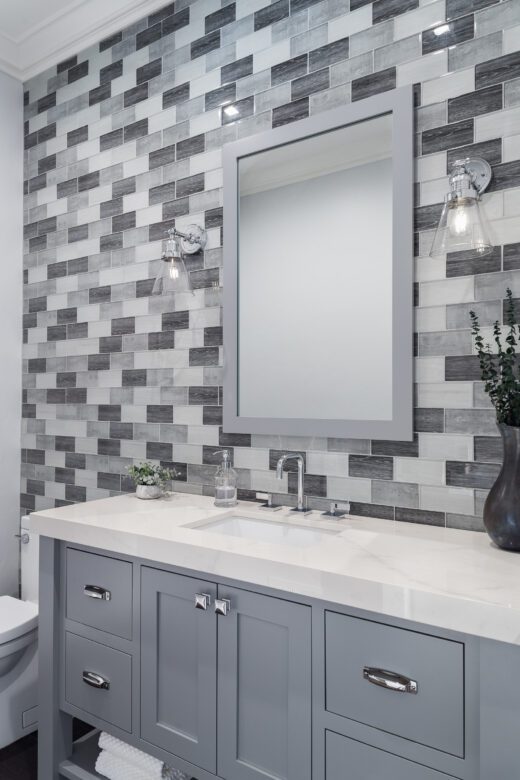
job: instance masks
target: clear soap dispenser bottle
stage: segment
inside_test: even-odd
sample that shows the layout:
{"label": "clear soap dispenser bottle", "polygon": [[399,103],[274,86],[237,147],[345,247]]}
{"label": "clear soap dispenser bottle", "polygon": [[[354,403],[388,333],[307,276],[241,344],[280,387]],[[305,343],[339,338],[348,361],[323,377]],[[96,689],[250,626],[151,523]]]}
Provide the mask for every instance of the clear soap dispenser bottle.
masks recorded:
{"label": "clear soap dispenser bottle", "polygon": [[227,507],[234,506],[237,502],[237,472],[231,467],[229,450],[225,449],[216,452],[215,454],[222,454],[222,464],[218,467],[215,477],[215,506],[222,507]]}

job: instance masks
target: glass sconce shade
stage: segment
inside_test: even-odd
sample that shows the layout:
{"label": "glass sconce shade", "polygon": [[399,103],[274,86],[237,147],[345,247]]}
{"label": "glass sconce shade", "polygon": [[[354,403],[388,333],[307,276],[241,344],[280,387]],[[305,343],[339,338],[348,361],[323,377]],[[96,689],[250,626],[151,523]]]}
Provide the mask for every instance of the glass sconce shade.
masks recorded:
{"label": "glass sconce shade", "polygon": [[152,294],[157,295],[188,291],[192,292],[192,288],[189,274],[187,271],[178,240],[171,235],[166,244],[166,248],[162,258],[161,267],[160,272],[156,279],[152,290]]}
{"label": "glass sconce shade", "polygon": [[472,250],[482,256],[488,255],[494,250],[486,226],[479,199],[475,198],[455,196],[445,202],[438,226],[434,238],[430,255],[435,256],[458,251]]}
{"label": "glass sconce shade", "polygon": [[472,251],[482,256],[492,253],[493,247],[481,205],[480,196],[491,180],[491,168],[487,162],[479,158],[469,159],[454,161],[450,178],[450,191],[447,195],[430,253],[431,257],[457,251]]}

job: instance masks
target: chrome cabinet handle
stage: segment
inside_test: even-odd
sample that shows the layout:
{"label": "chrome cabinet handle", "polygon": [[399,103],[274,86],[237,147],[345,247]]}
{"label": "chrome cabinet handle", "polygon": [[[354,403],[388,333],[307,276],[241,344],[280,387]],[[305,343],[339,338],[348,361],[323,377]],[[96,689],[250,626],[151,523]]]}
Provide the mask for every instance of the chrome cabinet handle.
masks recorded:
{"label": "chrome cabinet handle", "polygon": [[195,595],[195,608],[202,610],[207,610],[208,606],[210,606],[211,602],[211,596],[208,594],[202,593]]}
{"label": "chrome cabinet handle", "polygon": [[229,599],[215,599],[215,613],[219,615],[227,616],[231,608],[231,604]]}
{"label": "chrome cabinet handle", "polygon": [[396,692],[405,693],[417,694],[418,688],[417,682],[403,675],[396,673],[387,670],[369,667],[364,667],[363,672],[364,679],[373,684]]}
{"label": "chrome cabinet handle", "polygon": [[98,674],[90,671],[84,670],[82,677],[83,681],[88,685],[97,689],[110,690],[110,681]]}
{"label": "chrome cabinet handle", "polygon": [[21,544],[28,544],[30,540],[30,535],[26,532],[18,534],[14,534],[14,537],[20,539]]}
{"label": "chrome cabinet handle", "polygon": [[111,592],[105,588],[95,585],[84,585],[84,595],[94,599],[109,601],[111,600]]}

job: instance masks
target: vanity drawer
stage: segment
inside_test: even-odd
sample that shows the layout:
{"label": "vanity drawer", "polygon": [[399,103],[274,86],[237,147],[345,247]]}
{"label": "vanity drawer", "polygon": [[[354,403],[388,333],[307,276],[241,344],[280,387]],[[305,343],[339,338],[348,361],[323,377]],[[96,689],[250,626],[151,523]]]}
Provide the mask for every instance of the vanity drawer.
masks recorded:
{"label": "vanity drawer", "polygon": [[326,780],[449,780],[449,776],[395,755],[343,736],[327,730],[326,735]]}
{"label": "vanity drawer", "polygon": [[131,656],[98,643],[67,632],[65,640],[65,701],[80,709],[128,732],[131,732],[131,706],[132,660]]}
{"label": "vanity drawer", "polygon": [[[328,611],[326,615],[326,707],[328,711],[450,754],[460,757],[464,756],[464,647],[461,643]],[[408,681],[410,691],[399,691]]]}
{"label": "vanity drawer", "polygon": [[80,623],[126,639],[132,639],[132,563],[105,556],[81,551],[67,547],[66,560],[66,617]]}

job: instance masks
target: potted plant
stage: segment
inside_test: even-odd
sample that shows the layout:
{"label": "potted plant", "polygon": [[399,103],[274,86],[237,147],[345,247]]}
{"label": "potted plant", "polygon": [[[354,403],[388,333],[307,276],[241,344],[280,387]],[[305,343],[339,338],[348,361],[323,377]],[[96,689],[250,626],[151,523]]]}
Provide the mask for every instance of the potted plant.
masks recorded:
{"label": "potted plant", "polygon": [[128,468],[129,473],[136,486],[136,494],[139,499],[155,499],[161,497],[164,493],[165,484],[175,478],[176,473],[166,468],[148,462],[144,462]]}
{"label": "potted plant", "polygon": [[482,378],[485,384],[485,390],[495,408],[498,428],[502,438],[504,455],[502,469],[489,493],[484,506],[483,518],[486,529],[493,541],[501,548],[514,551],[520,550],[520,361],[516,351],[520,338],[520,327],[517,321],[512,291],[508,288],[505,316],[506,334],[497,320],[493,327],[493,337],[497,350],[493,352],[489,343],[485,343],[482,336],[478,317],[474,311],[470,312],[474,341],[480,363]]}

